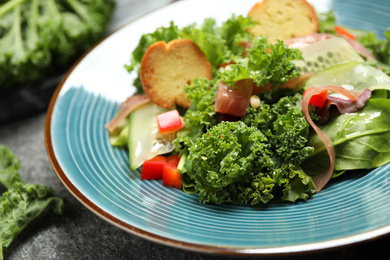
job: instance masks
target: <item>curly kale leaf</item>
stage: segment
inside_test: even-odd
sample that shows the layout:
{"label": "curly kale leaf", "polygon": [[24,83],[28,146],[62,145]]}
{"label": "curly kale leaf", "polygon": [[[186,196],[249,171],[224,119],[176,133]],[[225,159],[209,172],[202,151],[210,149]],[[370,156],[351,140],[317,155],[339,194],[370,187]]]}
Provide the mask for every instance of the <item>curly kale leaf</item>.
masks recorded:
{"label": "curly kale leaf", "polygon": [[16,183],[22,183],[23,181],[19,173],[20,168],[21,168],[19,159],[15,157],[13,153],[11,152],[9,148],[3,145],[0,145],[0,182],[8,189],[12,188],[14,187]]}
{"label": "curly kale leaf", "polygon": [[6,191],[0,199],[0,240],[2,248],[7,248],[11,243],[29,223],[41,214],[46,208],[50,208],[54,214],[62,214],[64,207],[64,203],[63,199],[54,195],[52,189],[44,186],[39,185],[16,183],[14,188]]}
{"label": "curly kale leaf", "polygon": [[52,188],[36,184],[25,184],[18,172],[20,168],[20,162],[10,150],[9,148],[3,145],[0,145],[0,182],[8,189],[0,198],[0,259],[3,259],[3,249],[8,247],[11,243],[22,231],[27,225],[47,209],[51,209],[54,214],[62,214],[65,207],[64,201],[61,197],[55,196]]}
{"label": "curly kale leaf", "polygon": [[243,59],[236,59],[235,63],[225,68],[220,68],[220,79],[225,82],[230,86],[234,86],[234,83],[240,80],[247,79],[251,79],[259,86],[263,86],[267,84],[274,86],[281,86],[289,80],[293,78],[297,78],[300,74],[293,62],[291,61],[296,60],[302,60],[303,58],[301,52],[297,49],[290,48],[281,41],[275,43],[268,43],[266,38],[259,37],[255,41],[252,47],[249,51],[249,55]]}
{"label": "curly kale leaf", "polygon": [[297,94],[296,95],[282,98],[276,103],[272,105],[265,104],[257,109],[249,108],[246,117],[242,120],[250,126],[256,127],[265,133],[272,144],[273,154],[273,158],[278,167],[284,164],[300,165],[313,149],[314,148],[306,146],[309,136],[309,125],[302,114],[300,105],[302,96],[303,95]]}
{"label": "curly kale leaf", "polygon": [[[298,199],[306,199],[316,191],[312,179],[296,164],[290,163],[291,157],[300,158],[301,154],[294,153],[295,146],[286,144],[291,141],[281,138],[281,141],[270,131],[264,132],[255,126],[248,126],[242,121],[236,122],[224,122],[217,124],[196,140],[195,144],[189,148],[183,175],[186,179],[186,183],[190,184],[189,179],[193,179],[193,185],[188,185],[199,194],[199,200],[204,203],[248,203],[252,204],[265,203],[275,198],[294,202]],[[263,113],[264,118],[259,120],[264,123],[263,128],[272,123],[267,118],[269,114]],[[292,127],[290,122],[283,124],[287,127]],[[290,149],[291,154],[286,150],[280,148]]]}
{"label": "curly kale leaf", "polygon": [[11,0],[0,5],[0,88],[8,88],[16,83],[22,83],[41,79],[46,75],[67,67],[81,54],[87,50],[103,36],[108,26],[114,7],[114,0],[68,0],[64,1],[54,0],[33,0],[29,1]]}
{"label": "curly kale leaf", "polygon": [[218,84],[206,79],[194,79],[193,84],[185,86],[185,91],[191,101],[191,105],[186,112],[183,118],[186,126],[185,128],[178,132],[176,139],[174,140],[174,144],[177,151],[181,153],[188,153],[188,147],[193,145],[196,139],[200,137],[203,133],[216,124],[215,112],[214,108],[215,100],[215,94]]}
{"label": "curly kale leaf", "polygon": [[[272,167],[273,161],[269,155],[267,139],[257,128],[247,126],[242,122],[237,122],[223,122],[210,129],[198,139],[195,144],[189,150],[188,159],[192,161],[192,168],[186,173],[189,177],[195,180],[196,184],[195,188],[199,193],[199,200],[205,203],[222,203],[226,202],[241,203],[248,203],[249,197],[242,197],[242,191],[251,186],[252,181],[255,175],[259,174],[268,167]],[[262,190],[258,190],[262,196],[268,197],[268,188]]]}

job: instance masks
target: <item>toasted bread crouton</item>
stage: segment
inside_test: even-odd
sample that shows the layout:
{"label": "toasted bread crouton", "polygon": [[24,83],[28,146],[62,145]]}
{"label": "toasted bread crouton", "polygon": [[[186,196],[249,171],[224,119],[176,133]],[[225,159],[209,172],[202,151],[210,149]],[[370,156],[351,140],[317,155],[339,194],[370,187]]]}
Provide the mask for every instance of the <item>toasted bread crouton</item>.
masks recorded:
{"label": "toasted bread crouton", "polygon": [[269,41],[282,40],[313,33],[318,31],[319,23],[317,15],[313,7],[305,0],[264,0],[255,4],[251,9],[248,14],[258,24],[249,30],[254,37],[262,36],[267,37]]}
{"label": "toasted bread crouton", "polygon": [[149,97],[151,101],[160,106],[166,108],[170,108],[177,104],[183,107],[189,107],[190,103],[184,90],[185,84],[191,84],[194,78],[203,78],[212,79],[212,68],[210,63],[207,59],[205,55],[193,41],[186,39],[178,39],[172,41],[167,44],[163,41],[157,42],[148,47],[141,62],[140,74],[141,80],[145,94]]}

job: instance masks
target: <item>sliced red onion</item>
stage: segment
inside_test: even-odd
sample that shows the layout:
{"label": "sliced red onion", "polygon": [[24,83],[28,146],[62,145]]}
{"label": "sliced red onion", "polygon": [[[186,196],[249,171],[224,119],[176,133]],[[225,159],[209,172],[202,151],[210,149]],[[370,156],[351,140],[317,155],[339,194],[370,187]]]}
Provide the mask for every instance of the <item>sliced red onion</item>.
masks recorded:
{"label": "sliced red onion", "polygon": [[332,105],[336,106],[338,110],[341,114],[348,113],[353,113],[358,111],[364,107],[367,102],[371,97],[371,93],[372,93],[369,89],[365,89],[359,96],[357,100],[353,101],[349,99],[348,100],[330,95],[328,95],[327,100],[322,108],[317,109],[316,111],[317,113],[321,118],[320,122],[326,122],[329,118],[329,109]]}

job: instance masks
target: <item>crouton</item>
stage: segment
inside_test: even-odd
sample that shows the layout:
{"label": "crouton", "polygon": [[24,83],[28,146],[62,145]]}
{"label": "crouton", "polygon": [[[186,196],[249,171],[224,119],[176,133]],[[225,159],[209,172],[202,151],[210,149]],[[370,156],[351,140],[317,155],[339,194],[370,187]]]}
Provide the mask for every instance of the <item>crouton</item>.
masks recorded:
{"label": "crouton", "polygon": [[142,58],[140,72],[141,82],[146,95],[150,98],[151,101],[160,106],[166,108],[170,108],[177,104],[183,107],[189,107],[190,103],[184,90],[185,84],[192,84],[193,78],[203,78],[212,79],[212,68],[204,53],[200,49],[194,42],[188,39],[177,39],[166,44],[163,40],[150,45]]}
{"label": "crouton", "polygon": [[251,9],[248,14],[248,16],[258,23],[252,28],[249,29],[250,33],[255,37],[261,36],[268,37],[268,41],[282,40],[313,33],[318,31],[319,23],[317,15],[313,7],[305,0],[264,0],[255,4]]}

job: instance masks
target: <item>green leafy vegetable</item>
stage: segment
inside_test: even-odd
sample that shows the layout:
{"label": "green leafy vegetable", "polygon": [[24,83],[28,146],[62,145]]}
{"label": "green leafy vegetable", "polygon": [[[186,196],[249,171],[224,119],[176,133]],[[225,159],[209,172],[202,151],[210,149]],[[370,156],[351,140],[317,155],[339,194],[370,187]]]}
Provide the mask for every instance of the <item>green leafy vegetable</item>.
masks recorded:
{"label": "green leafy vegetable", "polygon": [[290,48],[281,41],[277,41],[277,43],[268,43],[266,38],[259,37],[255,41],[252,48],[249,50],[249,54],[246,58],[235,60],[235,64],[230,65],[226,68],[221,68],[221,72],[220,79],[230,86],[233,86],[235,82],[245,79],[252,79],[259,86],[263,86],[270,83],[273,86],[281,86],[289,80],[293,78],[297,78],[300,74],[296,67],[292,62],[294,60],[303,60],[301,52],[297,49]]}
{"label": "green leafy vegetable", "polygon": [[0,145],[0,181],[8,190],[0,198],[0,259],[3,259],[3,250],[8,247],[27,225],[41,214],[45,209],[49,209],[55,214],[62,214],[65,207],[64,201],[61,197],[55,196],[52,188],[36,184],[25,184],[18,172],[20,168],[20,162],[10,150],[7,146]]}
{"label": "green leafy vegetable", "polygon": [[383,71],[384,72],[388,75],[390,75],[390,28],[389,28],[385,31],[384,35],[384,39],[381,39],[377,38],[376,34],[371,32],[368,32],[360,36],[357,40],[364,46],[375,56],[379,63]]}
{"label": "green leafy vegetable", "polygon": [[319,23],[319,33],[330,33],[334,34],[335,33],[334,28],[335,25],[336,27],[336,16],[333,10],[330,11],[316,14],[318,15]]}
{"label": "green leafy vegetable", "polygon": [[179,38],[178,32],[179,34],[178,27],[171,21],[169,27],[161,27],[157,28],[154,32],[142,35],[137,46],[133,51],[130,58],[130,64],[124,66],[130,72],[135,71],[138,75],[133,84],[137,89],[138,93],[143,93],[142,85],[141,83],[139,74],[141,61],[144,54],[149,46],[154,43],[158,41],[163,41],[167,43],[175,39]]}
{"label": "green leafy vegetable", "polygon": [[176,150],[181,153],[188,153],[188,147],[193,145],[196,139],[202,135],[206,131],[217,123],[215,116],[214,104],[215,102],[215,94],[218,84],[214,82],[214,83],[206,79],[194,79],[193,84],[191,85],[186,85],[185,92],[188,93],[188,97],[191,101],[191,106],[186,112],[183,118],[186,126],[183,130],[179,131],[175,140],[174,143]]}
{"label": "green leafy vegetable", "polygon": [[[268,146],[267,139],[260,131],[253,127],[249,127],[240,121],[235,123],[229,122],[223,122],[212,128],[199,138],[194,146],[190,147],[189,159],[193,161],[192,168],[187,175],[195,180],[196,184],[195,188],[199,191],[199,201],[206,202],[221,203],[226,202],[245,203],[249,201],[255,204],[260,200],[268,201],[270,198],[270,189],[273,185],[271,176],[265,175],[256,180],[262,184],[254,184],[254,191],[243,193],[247,188],[251,188],[253,178],[268,167],[272,167],[273,163],[268,151]],[[269,179],[272,183],[267,183]]]}
{"label": "green leafy vegetable", "polygon": [[1,145],[0,146],[0,182],[8,189],[13,188],[16,183],[23,182],[21,177],[18,172],[21,166],[20,167],[20,162],[9,149],[8,147]]}
{"label": "green leafy vegetable", "polygon": [[64,204],[63,199],[54,195],[52,189],[41,185],[16,183],[14,188],[6,191],[0,199],[0,229],[1,247],[6,249],[28,224],[42,213],[46,208],[50,208],[54,214],[62,214],[64,209]]}
{"label": "green leafy vegetable", "polygon": [[67,66],[95,43],[104,35],[114,8],[114,0],[68,0],[64,1],[54,0],[10,0],[0,4],[0,88],[7,88],[16,83],[22,83],[41,79],[46,75]]}
{"label": "green leafy vegetable", "polygon": [[[368,101],[366,105],[361,111],[354,113],[340,114],[336,111],[333,112],[329,121],[325,124],[320,126],[323,131],[327,134],[334,143],[336,156],[335,169],[336,173],[347,170],[364,169],[369,169],[381,166],[390,162],[390,100],[383,98],[375,98]],[[311,174],[315,174],[320,172],[327,167],[329,162],[325,147],[318,136],[314,135],[310,137],[308,144],[315,148],[314,152],[307,158],[303,165],[305,170]]]}
{"label": "green leafy vegetable", "polygon": [[306,146],[309,135],[309,126],[302,114],[301,109],[301,100],[302,96],[299,94],[296,95],[282,98],[276,103],[271,106],[267,105],[263,105],[260,109],[257,110],[250,108],[247,115],[244,119],[244,122],[251,126],[255,126],[265,132],[270,141],[273,145],[274,160],[278,162],[276,167],[280,167],[283,164],[288,164],[299,165],[313,150],[311,146]]}
{"label": "green leafy vegetable", "polygon": [[195,141],[188,149],[188,155],[182,172],[186,187],[191,187],[190,191],[199,192],[199,200],[204,203],[247,203],[256,204],[261,202],[265,203],[272,199],[277,198],[284,200],[295,201],[299,199],[306,199],[316,190],[311,178],[303,172],[299,165],[309,154],[313,149],[306,145],[309,132],[308,125],[303,116],[299,107],[301,95],[297,94],[296,96],[283,98],[274,105],[264,105],[257,109],[250,108],[247,115],[242,121],[234,122],[222,122],[209,129]]}
{"label": "green leafy vegetable", "polygon": [[154,32],[142,35],[138,45],[132,53],[130,60],[130,64],[124,66],[130,72],[135,71],[138,75],[133,84],[141,94],[143,91],[139,76],[139,71],[142,58],[145,52],[150,45],[158,41],[164,41],[167,43],[175,39],[181,39],[185,38],[194,41],[205,54],[212,65],[213,70],[216,75],[218,66],[225,62],[229,62],[242,54],[246,48],[237,44],[242,41],[249,41],[253,38],[247,30],[247,28],[255,24],[250,18],[246,18],[239,16],[232,15],[232,17],[226,21],[221,26],[217,26],[215,19],[209,18],[204,20],[203,24],[193,24],[180,28],[171,21],[169,27],[159,27]]}

